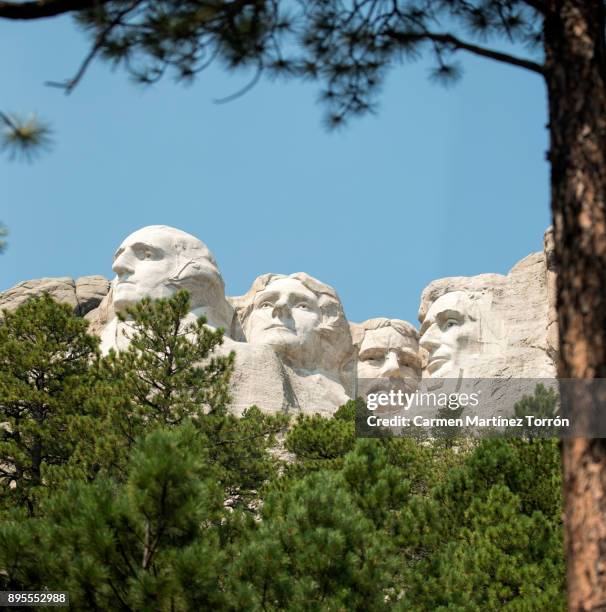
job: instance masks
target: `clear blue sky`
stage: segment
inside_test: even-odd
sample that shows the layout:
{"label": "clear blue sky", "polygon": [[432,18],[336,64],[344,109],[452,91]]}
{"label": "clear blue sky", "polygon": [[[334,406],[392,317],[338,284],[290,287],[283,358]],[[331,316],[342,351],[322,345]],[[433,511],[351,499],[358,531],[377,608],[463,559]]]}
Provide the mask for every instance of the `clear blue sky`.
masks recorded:
{"label": "clear blue sky", "polygon": [[11,230],[9,249],[0,259],[0,291],[31,277],[101,274],[111,277],[111,257],[118,244],[132,231],[147,224],[168,224],[185,230],[204,240],[216,256],[230,296],[244,293],[259,273],[304,271],[336,287],[351,321],[383,315],[415,321],[421,291],[431,280],[445,276],[507,271],[520,258],[541,248],[543,231],[549,223],[549,206],[545,91],[539,76],[484,60],[464,57],[465,75],[461,82],[448,90],[427,80],[428,65],[419,63],[392,70],[376,115],[353,121],[345,130],[329,134],[322,126],[315,85],[264,81],[242,98],[221,106],[212,101],[232,93],[248,81],[246,75],[231,77],[217,70],[203,74],[192,87],[182,87],[169,79],[149,90],[137,87],[120,71],[112,73],[106,64],[95,63],[77,90],[69,97],[43,83],[70,77],[86,50],[85,42],[68,17],[31,24],[0,23],[1,111],[36,111],[54,125],[57,146],[32,165],[10,163],[0,157],[0,218]]}

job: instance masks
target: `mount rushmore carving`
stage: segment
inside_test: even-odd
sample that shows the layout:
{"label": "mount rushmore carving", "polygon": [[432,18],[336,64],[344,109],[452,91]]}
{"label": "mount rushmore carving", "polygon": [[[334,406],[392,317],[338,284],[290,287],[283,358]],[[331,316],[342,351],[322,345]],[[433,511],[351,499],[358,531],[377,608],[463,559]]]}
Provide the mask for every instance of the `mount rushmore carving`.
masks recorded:
{"label": "mount rushmore carving", "polygon": [[304,273],[286,274],[268,273],[258,277],[244,296],[226,297],[225,286],[216,261],[207,246],[198,238],[172,227],[157,225],[143,228],[129,235],[115,251],[112,268],[116,275],[111,283],[102,277],[65,278],[25,281],[0,295],[0,308],[14,309],[29,297],[46,291],[59,300],[72,304],[76,313],[89,319],[91,331],[100,336],[102,351],[120,350],[129,344],[129,321],[120,321],[117,315],[145,296],[162,299],[186,288],[191,298],[191,318],[206,316],[208,326],[225,329],[225,340],[221,351],[235,351],[235,369],[231,384],[232,408],[238,414],[254,403],[267,412],[312,413],[331,414],[348,399],[356,397],[369,385],[397,385],[410,391],[420,387],[425,379],[462,378],[554,378],[557,343],[555,336],[554,276],[550,236],[547,231],[544,252],[531,254],[516,264],[507,275],[486,274],[470,277],[450,277],[431,282],[421,295],[419,313],[420,329],[401,319],[374,318],[361,323],[349,323],[335,289]]}

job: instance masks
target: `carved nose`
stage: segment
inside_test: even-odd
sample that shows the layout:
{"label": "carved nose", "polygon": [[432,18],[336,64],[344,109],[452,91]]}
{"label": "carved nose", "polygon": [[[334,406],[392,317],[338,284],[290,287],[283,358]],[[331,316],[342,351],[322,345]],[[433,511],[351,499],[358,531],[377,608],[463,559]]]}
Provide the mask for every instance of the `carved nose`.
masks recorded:
{"label": "carved nose", "polygon": [[122,253],[114,262],[112,268],[115,273],[120,277],[124,276],[128,274],[132,274],[134,271],[132,267],[129,263],[125,253]]}
{"label": "carved nose", "polygon": [[278,300],[274,305],[272,312],[272,317],[283,317],[288,316],[289,312],[288,304],[286,300]]}
{"label": "carved nose", "polygon": [[400,365],[397,356],[394,351],[389,351],[386,356],[384,364],[380,372],[380,377],[389,378],[395,378],[400,376]]}
{"label": "carved nose", "polygon": [[421,337],[419,341],[419,346],[431,354],[434,351],[440,346],[440,342],[438,342],[433,324]]}

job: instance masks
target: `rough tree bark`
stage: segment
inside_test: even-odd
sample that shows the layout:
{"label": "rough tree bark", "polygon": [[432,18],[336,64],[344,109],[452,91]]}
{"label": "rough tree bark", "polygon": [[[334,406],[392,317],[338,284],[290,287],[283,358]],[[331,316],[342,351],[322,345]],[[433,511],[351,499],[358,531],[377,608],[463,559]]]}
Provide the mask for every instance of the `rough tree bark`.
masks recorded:
{"label": "rough tree bark", "polygon": [[[604,39],[605,9],[604,0],[549,0],[545,23],[545,76],[548,88],[552,206],[557,268],[557,299],[561,352],[558,374],[560,378],[590,379],[606,378],[606,63]],[[606,439],[577,438],[563,441],[566,552],[567,558],[568,602],[570,611],[606,610]],[[583,418],[583,413],[595,407],[591,402],[600,401],[581,391],[572,406],[573,415]]]}

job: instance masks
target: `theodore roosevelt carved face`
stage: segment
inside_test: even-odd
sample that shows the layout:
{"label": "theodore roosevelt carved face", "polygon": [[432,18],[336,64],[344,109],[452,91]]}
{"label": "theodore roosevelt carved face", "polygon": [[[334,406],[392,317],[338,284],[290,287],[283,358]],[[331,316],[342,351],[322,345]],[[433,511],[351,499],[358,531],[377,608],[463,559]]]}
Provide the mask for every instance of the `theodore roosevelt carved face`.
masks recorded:
{"label": "theodore roosevelt carved face", "polygon": [[481,347],[480,338],[480,318],[472,298],[464,291],[454,291],[445,294],[434,301],[427,312],[422,324],[419,344],[427,353],[426,375],[434,378],[455,377],[479,356]]}
{"label": "theodore roosevelt carved face", "polygon": [[418,355],[418,334],[412,325],[404,321],[393,319],[370,319],[359,325],[365,329],[358,343],[358,354],[357,371],[359,379],[372,379],[376,378],[397,379],[416,381],[420,378],[420,361]]}

